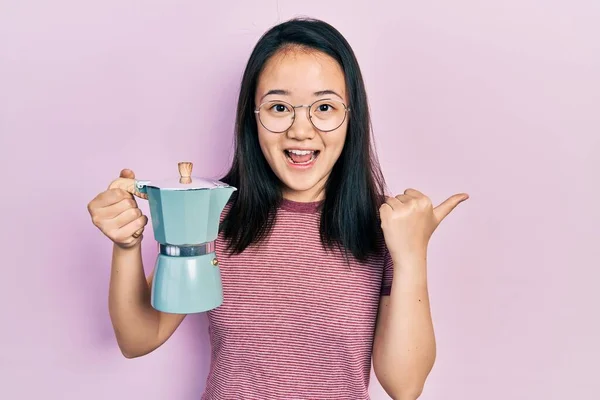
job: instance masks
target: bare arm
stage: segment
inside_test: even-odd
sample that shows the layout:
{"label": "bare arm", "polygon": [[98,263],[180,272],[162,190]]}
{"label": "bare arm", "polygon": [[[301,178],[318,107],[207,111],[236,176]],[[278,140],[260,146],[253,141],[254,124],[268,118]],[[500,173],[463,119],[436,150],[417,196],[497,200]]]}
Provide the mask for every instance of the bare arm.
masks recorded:
{"label": "bare arm", "polygon": [[402,264],[394,263],[394,282],[390,296],[381,297],[380,307],[374,343],[373,356],[374,371],[383,388],[394,400],[414,400],[419,397],[423,389],[426,379],[433,367],[436,355],[436,347],[428,294],[426,272],[426,261],[424,257],[416,257]]}
{"label": "bare arm", "polygon": [[408,188],[403,194],[393,197],[387,197],[385,202],[380,208],[381,223],[387,247],[393,262],[393,282],[390,296],[382,296],[373,346],[373,364],[375,373],[385,391],[396,400],[414,400],[419,397],[436,358],[436,343],[430,308],[427,279],[427,251],[430,238],[441,222],[457,205],[469,198],[468,194],[462,193],[453,195],[436,207],[426,195],[414,189]]}
{"label": "bare arm", "polygon": [[141,252],[142,234],[148,221],[147,217],[143,215],[131,193],[135,176],[133,171],[126,169],[121,171],[120,177],[112,182],[109,189],[98,194],[87,206],[94,225],[104,233],[113,243],[113,249],[109,293],[109,313],[118,344],[123,354],[128,358],[138,357],[150,353],[164,343],[174,332],[184,319],[184,315],[160,313],[151,306],[150,289],[153,276],[146,277],[144,272]]}
{"label": "bare arm", "polygon": [[174,332],[184,319],[186,315],[162,313],[152,308],[150,301],[150,287],[153,277],[152,273],[147,279],[142,265],[141,240],[135,245],[127,249],[114,244],[109,293],[109,311],[118,344],[124,356],[130,358],[142,356],[153,351],[162,345]]}

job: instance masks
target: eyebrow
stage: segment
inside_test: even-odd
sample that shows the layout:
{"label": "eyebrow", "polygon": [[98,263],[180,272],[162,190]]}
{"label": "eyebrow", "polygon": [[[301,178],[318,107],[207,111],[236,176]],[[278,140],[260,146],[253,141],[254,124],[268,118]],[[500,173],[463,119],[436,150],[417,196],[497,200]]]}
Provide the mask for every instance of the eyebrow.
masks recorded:
{"label": "eyebrow", "polygon": [[[272,89],[274,90],[269,90],[266,94],[261,97],[261,101],[266,97],[270,95],[279,95],[288,96],[291,94],[289,91],[281,89]],[[334,95],[338,97],[343,100],[343,97],[333,90],[328,89],[326,90],[319,91],[312,93],[317,97],[325,95]]]}

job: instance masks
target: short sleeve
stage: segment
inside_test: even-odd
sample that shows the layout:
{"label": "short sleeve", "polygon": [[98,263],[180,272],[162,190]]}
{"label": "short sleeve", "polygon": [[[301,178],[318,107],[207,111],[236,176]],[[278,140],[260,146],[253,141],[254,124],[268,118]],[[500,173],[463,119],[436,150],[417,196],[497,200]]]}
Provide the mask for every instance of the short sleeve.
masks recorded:
{"label": "short sleeve", "polygon": [[386,247],[385,249],[383,261],[383,273],[381,289],[381,296],[389,296],[391,292],[392,283],[393,279],[393,264],[392,259]]}

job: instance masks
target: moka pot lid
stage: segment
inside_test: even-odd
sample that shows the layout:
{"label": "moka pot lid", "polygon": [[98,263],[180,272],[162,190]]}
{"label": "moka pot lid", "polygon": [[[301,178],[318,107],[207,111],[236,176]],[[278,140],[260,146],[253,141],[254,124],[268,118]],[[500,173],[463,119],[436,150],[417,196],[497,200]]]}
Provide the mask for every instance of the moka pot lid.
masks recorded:
{"label": "moka pot lid", "polygon": [[137,188],[140,189],[146,186],[158,188],[162,190],[191,190],[210,189],[231,187],[229,185],[220,181],[207,178],[197,177],[191,175],[193,164],[190,162],[179,162],[178,167],[180,176],[176,178],[156,180],[150,180],[146,181],[140,180],[136,181]]}

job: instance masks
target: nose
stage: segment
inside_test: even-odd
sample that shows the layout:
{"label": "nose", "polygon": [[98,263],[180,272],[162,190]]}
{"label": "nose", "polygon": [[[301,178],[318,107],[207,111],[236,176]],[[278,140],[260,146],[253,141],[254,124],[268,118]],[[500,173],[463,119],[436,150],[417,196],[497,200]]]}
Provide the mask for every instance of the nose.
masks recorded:
{"label": "nose", "polygon": [[315,129],[310,120],[307,106],[295,106],[295,117],[291,127],[288,129],[287,134],[289,138],[299,140],[312,139],[316,133]]}

